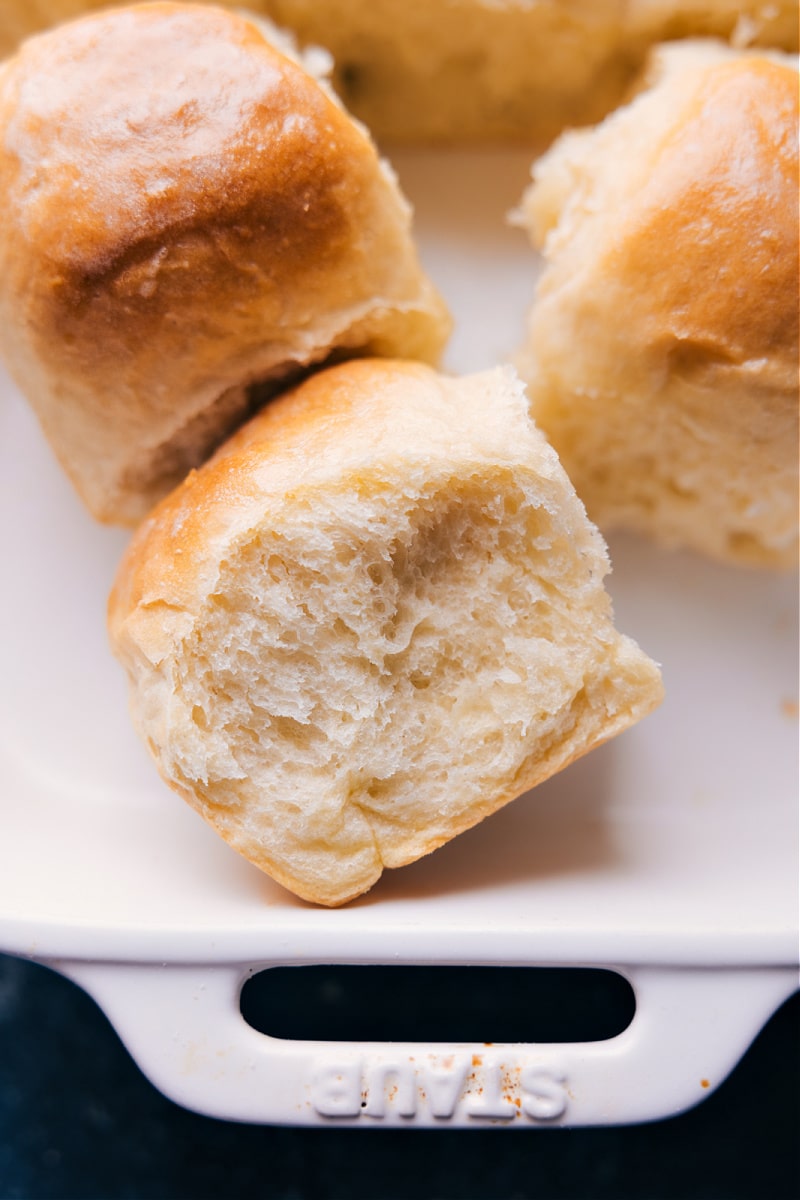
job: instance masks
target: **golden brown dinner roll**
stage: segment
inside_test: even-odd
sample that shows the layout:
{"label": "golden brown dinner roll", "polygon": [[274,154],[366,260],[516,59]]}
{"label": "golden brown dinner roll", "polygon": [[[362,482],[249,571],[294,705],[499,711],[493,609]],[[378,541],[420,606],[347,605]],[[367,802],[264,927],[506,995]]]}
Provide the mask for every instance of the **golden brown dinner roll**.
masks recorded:
{"label": "golden brown dinner roll", "polygon": [[261,28],[233,13],[211,7],[156,2],[91,16],[29,40],[0,72],[0,350],[91,512],[105,521],[133,523],[247,413],[249,384],[280,380],[334,353],[393,354],[436,360],[449,326],[441,302],[421,272],[410,234],[410,211],[367,135],[303,67],[268,42]]}
{"label": "golden brown dinner roll", "polygon": [[323,370],[267,407],[157,507],[138,529],[120,568],[108,611],[111,645],[128,672],[133,719],[164,777],[238,851],[299,896],[332,906],[366,892],[383,871],[418,859],[647,714],[662,697],[659,670],[631,640],[616,633],[602,580],[608,569],[605,548],[553,453],[529,419],[523,387],[509,367],[453,380],[417,363],[362,360]]}
{"label": "golden brown dinner roll", "polygon": [[785,56],[735,53],[713,42],[664,47],[655,58],[646,90],[593,131],[567,133],[534,168],[534,183],[525,197],[521,217],[547,260],[530,316],[529,340],[520,366],[529,383],[534,417],[549,437],[594,521],[605,531],[622,526],[735,563],[782,567],[796,562],[798,536],[798,79],[795,61]]}

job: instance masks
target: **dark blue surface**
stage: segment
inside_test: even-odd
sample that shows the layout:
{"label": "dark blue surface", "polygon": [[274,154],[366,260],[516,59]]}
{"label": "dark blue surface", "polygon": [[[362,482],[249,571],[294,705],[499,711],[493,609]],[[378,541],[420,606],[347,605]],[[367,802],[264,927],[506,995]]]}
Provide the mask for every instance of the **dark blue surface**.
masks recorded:
{"label": "dark blue surface", "polygon": [[233,1200],[240,1197],[281,1200],[580,1200],[792,1200],[799,1198],[798,1133],[800,1126],[800,997],[795,996],[774,1016],[728,1081],[692,1112],[667,1121],[635,1127],[554,1131],[284,1129],[233,1124],[189,1114],[164,1098],[144,1079],[93,1002],[71,983],[39,966],[0,956],[0,1200]]}

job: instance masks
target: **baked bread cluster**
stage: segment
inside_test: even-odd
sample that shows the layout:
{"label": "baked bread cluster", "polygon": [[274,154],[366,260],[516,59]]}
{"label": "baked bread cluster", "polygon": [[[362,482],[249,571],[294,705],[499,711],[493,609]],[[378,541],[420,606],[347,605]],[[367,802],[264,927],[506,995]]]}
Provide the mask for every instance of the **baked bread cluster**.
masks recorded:
{"label": "baked bread cluster", "polygon": [[[624,526],[737,563],[786,567],[797,555],[797,73],[786,54],[684,40],[657,51],[630,101],[594,129],[564,133],[540,159],[518,215],[546,260],[520,362],[528,391],[510,365],[460,379],[435,370],[450,327],[446,308],[417,261],[409,207],[367,132],[327,87],[324,55],[299,52],[278,28],[216,6],[150,3],[89,15],[27,41],[0,69],[0,349],[69,475],[96,518],[138,525],[121,564],[107,610],[111,643],[129,678],[132,717],[161,774],[235,849],[303,899],[337,906],[367,891],[383,872],[426,854],[650,713],[663,697],[659,667],[617,629],[603,580],[610,566],[600,527]],[[359,98],[381,132],[436,138],[525,135],[546,139],[613,106],[653,40],[699,31],[788,45],[785,6],[674,3],[268,4],[258,8],[289,23],[300,39],[350,37],[333,78]],[[507,67],[512,41],[531,79]],[[415,79],[415,103],[404,101],[402,71]]]}
{"label": "baked bread cluster", "polygon": [[[293,31],[302,45],[324,46],[334,55],[333,82],[348,108],[382,140],[448,143],[507,140],[544,145],[566,127],[596,122],[618,105],[644,64],[649,48],[664,40],[703,36],[731,40],[737,46],[757,45],[798,50],[797,0],[248,0],[244,6]],[[9,52],[22,37],[51,24],[109,4],[109,0],[4,0],[0,54]]]}

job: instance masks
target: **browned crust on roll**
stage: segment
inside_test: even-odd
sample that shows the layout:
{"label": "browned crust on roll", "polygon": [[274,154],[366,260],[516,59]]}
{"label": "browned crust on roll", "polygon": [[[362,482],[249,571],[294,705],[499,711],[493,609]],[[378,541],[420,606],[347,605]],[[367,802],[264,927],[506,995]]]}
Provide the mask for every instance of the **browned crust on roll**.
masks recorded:
{"label": "browned crust on roll", "polygon": [[216,7],[154,3],[97,14],[33,39],[0,72],[0,193],[5,211],[0,236],[0,346],[65,466],[94,512],[103,519],[134,521],[214,445],[247,410],[242,388],[258,380],[281,378],[335,350],[390,352],[435,359],[448,329],[443,307],[420,270],[410,237],[408,209],[366,134],[306,70],[270,44],[252,22]]}
{"label": "browned crust on roll", "polygon": [[653,84],[595,130],[567,135],[539,162],[522,212],[547,260],[531,315],[523,371],[529,381],[535,417],[552,441],[594,520],[606,531],[620,526],[640,530],[668,545],[689,547],[724,561],[766,567],[789,567],[797,561],[798,315],[798,81],[796,65],[786,57],[736,54],[712,42],[662,49],[655,61]]}

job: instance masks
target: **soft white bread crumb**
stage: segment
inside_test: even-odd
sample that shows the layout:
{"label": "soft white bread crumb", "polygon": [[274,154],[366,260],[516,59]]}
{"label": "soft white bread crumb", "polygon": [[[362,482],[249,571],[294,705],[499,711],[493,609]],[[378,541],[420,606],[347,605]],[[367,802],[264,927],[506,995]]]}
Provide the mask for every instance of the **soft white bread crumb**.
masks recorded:
{"label": "soft white bread crumb", "polygon": [[640,94],[594,130],[566,133],[539,162],[518,216],[547,260],[530,316],[529,339],[518,364],[530,387],[533,416],[552,442],[589,512],[604,531],[619,527],[637,529],[671,546],[685,546],[726,561],[781,568],[796,562],[798,538],[798,83],[796,61],[785,55],[737,52],[712,41],[663,47],[655,57]]}
{"label": "soft white bread crumb", "polygon": [[648,713],[661,700],[660,672],[632,641],[616,633],[603,578],[609,568],[605,550],[551,449],[529,419],[523,387],[509,368],[453,380],[418,364],[365,360],[325,370],[268,407],[158,507],[140,527],[121,567],[108,611],[112,644],[130,676],[132,715],[163,776],[242,854],[301,897],[336,906],[367,890],[383,872],[424,855]]}

